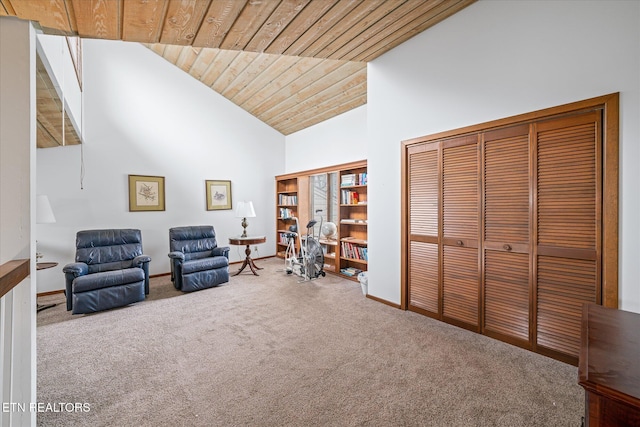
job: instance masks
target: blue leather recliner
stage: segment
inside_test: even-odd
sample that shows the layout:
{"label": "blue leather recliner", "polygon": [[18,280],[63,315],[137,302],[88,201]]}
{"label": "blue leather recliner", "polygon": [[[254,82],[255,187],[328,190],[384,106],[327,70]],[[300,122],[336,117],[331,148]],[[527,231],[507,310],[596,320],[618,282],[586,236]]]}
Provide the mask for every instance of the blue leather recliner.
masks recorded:
{"label": "blue leather recliner", "polygon": [[143,253],[141,231],[136,229],[106,229],[104,230],[89,230],[79,231],[76,236],[76,262],[68,264],[62,269],[65,274],[66,286],[67,310],[72,310],[72,314],[84,314],[123,306],[144,300],[149,291],[149,263],[152,259]]}
{"label": "blue leather recliner", "polygon": [[169,256],[171,264],[171,279],[176,289],[186,292],[195,291],[216,286],[229,281],[229,264],[228,259],[229,247],[218,247],[213,226],[188,226],[186,227],[174,227],[169,230],[170,244],[170,251]]}

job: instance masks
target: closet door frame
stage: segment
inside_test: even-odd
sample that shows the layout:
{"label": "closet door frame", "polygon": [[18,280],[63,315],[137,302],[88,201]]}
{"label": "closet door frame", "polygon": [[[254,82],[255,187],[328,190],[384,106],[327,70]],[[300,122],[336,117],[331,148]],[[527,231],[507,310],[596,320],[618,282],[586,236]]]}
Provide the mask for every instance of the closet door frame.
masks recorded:
{"label": "closet door frame", "polygon": [[408,275],[409,259],[408,255],[409,235],[408,226],[409,222],[408,163],[408,151],[412,146],[438,140],[447,139],[461,135],[488,131],[518,124],[526,124],[549,118],[574,114],[581,111],[602,110],[602,233],[600,237],[602,242],[602,264],[601,289],[602,305],[611,308],[618,308],[619,300],[618,277],[618,249],[619,151],[619,92],[598,97],[501,119],[462,128],[402,141],[401,148],[401,171],[402,177],[401,200],[401,295],[400,309],[408,310]]}

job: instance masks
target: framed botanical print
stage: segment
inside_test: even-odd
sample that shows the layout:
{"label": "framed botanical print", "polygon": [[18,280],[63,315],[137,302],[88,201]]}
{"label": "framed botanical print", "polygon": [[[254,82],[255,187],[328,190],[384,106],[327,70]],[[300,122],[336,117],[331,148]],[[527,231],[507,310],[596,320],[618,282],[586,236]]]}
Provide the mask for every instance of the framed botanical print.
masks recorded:
{"label": "framed botanical print", "polygon": [[231,181],[225,180],[205,180],[207,210],[228,210],[232,208]]}
{"label": "framed botanical print", "polygon": [[165,186],[164,177],[154,176],[129,175],[129,212],[144,211],[165,211]]}

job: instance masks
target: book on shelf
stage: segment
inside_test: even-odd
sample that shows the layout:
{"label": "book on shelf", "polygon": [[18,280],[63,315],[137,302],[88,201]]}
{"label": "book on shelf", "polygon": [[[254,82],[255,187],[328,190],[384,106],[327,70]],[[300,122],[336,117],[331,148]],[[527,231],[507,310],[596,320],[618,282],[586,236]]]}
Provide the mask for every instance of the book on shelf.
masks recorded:
{"label": "book on shelf", "polygon": [[340,223],[345,224],[367,224],[367,220],[365,219],[359,219],[343,218],[345,219],[341,219]]}
{"label": "book on shelf", "polygon": [[366,204],[366,201],[362,200],[360,200],[360,196],[358,192],[350,190],[341,190],[341,204],[351,204],[355,205],[360,204]]}
{"label": "book on shelf", "polygon": [[342,253],[344,257],[357,260],[368,261],[368,248],[366,247],[344,241],[341,243],[341,247]]}
{"label": "book on shelf", "polygon": [[278,204],[281,205],[297,205],[297,195],[278,194]]}
{"label": "book on shelf", "polygon": [[362,270],[352,267],[348,267],[346,268],[342,268],[340,271],[342,274],[353,277],[353,276],[357,276],[358,274],[362,272]]}
{"label": "book on shelf", "polygon": [[341,177],[341,187],[354,186],[367,185],[367,175],[366,171],[361,173],[355,173],[343,174]]}
{"label": "book on shelf", "polygon": [[286,208],[279,208],[279,215],[281,219],[290,219],[294,216],[293,213],[292,209]]}

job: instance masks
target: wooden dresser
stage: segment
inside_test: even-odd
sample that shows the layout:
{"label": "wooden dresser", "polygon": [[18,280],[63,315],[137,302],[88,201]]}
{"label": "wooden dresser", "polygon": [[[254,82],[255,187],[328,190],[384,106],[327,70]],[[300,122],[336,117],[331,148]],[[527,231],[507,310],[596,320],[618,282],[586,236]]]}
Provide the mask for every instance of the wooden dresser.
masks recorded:
{"label": "wooden dresser", "polygon": [[579,360],[579,383],[585,390],[585,414],[586,426],[592,427],[607,426],[640,426],[640,314],[608,308],[593,304],[585,304],[583,309],[580,353]]}

